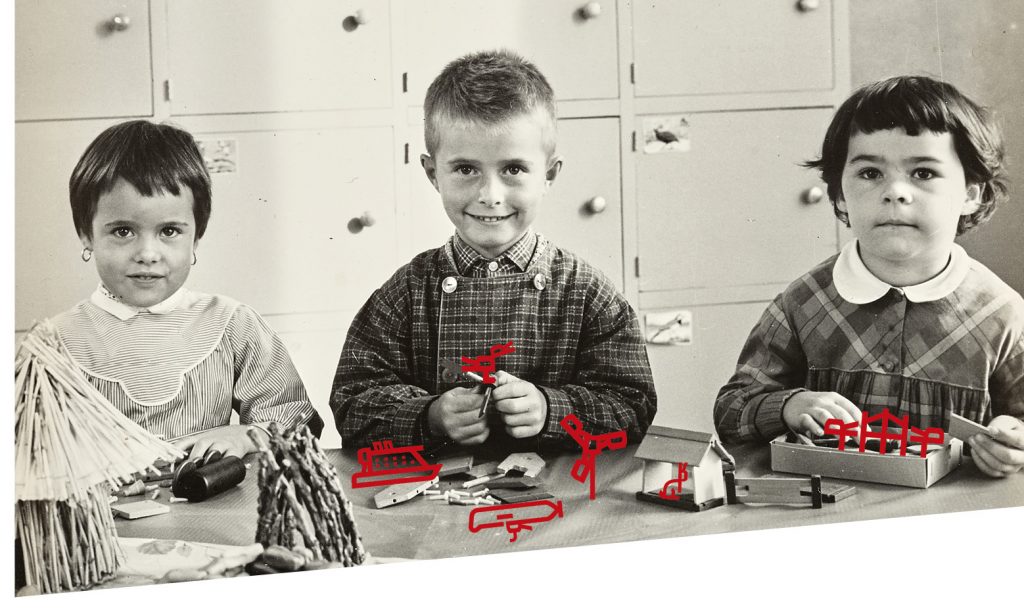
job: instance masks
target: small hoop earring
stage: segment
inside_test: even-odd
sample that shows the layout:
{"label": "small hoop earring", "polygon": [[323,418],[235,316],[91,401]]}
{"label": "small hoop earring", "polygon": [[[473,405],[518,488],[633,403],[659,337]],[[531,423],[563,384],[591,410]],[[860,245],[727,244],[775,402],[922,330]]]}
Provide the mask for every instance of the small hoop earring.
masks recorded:
{"label": "small hoop earring", "polygon": [[196,265],[197,261],[197,256],[195,252],[193,252],[193,261],[192,266]]}
{"label": "small hoop earring", "polygon": [[81,259],[85,262],[89,262],[92,257],[92,250],[88,248],[83,248],[81,255]]}

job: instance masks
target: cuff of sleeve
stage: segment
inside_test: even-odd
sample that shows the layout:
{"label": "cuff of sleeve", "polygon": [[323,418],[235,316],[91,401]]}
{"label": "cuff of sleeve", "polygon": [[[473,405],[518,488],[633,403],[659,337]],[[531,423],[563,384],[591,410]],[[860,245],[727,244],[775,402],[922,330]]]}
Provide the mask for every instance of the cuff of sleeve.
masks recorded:
{"label": "cuff of sleeve", "polygon": [[771,439],[788,430],[782,416],[782,411],[785,403],[792,395],[806,390],[803,388],[796,388],[790,390],[772,393],[766,396],[759,406],[754,419],[754,427],[758,434],[767,439]]}
{"label": "cuff of sleeve", "polygon": [[392,439],[395,444],[414,445],[425,445],[431,438],[428,426],[426,414],[430,404],[435,400],[437,396],[421,396],[402,401],[394,416],[392,422]]}
{"label": "cuff of sleeve", "polygon": [[541,432],[540,437],[541,441],[556,441],[566,438],[567,434],[561,425],[561,421],[572,412],[571,400],[568,394],[560,390],[537,386],[547,400],[547,416],[545,425]]}

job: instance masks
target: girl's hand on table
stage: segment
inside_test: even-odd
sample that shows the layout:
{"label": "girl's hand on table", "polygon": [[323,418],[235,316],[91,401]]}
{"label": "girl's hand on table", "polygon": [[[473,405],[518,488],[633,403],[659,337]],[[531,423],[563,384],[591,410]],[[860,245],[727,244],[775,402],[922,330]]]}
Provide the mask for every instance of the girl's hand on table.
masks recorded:
{"label": "girl's hand on table", "polygon": [[992,437],[981,434],[975,435],[968,440],[974,461],[979,470],[992,477],[1000,478],[1019,471],[1024,467],[1024,423],[1011,415],[999,415],[987,425]]}
{"label": "girl's hand on table", "polygon": [[795,432],[808,434],[812,436],[821,436],[824,431],[824,425],[830,419],[839,419],[846,423],[860,421],[862,416],[860,409],[842,395],[832,392],[801,391],[791,396],[784,404],[782,411],[782,416],[785,424]]}
{"label": "girl's hand on table", "polygon": [[213,429],[175,441],[174,445],[187,454],[186,460],[203,462],[218,452],[221,457],[232,456],[241,458],[257,449],[247,434],[249,425],[229,425]]}
{"label": "girl's hand on table", "polygon": [[514,438],[525,438],[538,435],[542,431],[546,421],[548,408],[547,401],[544,395],[534,384],[516,377],[504,371],[495,372],[496,386],[492,393],[492,399],[505,425],[507,433]]}

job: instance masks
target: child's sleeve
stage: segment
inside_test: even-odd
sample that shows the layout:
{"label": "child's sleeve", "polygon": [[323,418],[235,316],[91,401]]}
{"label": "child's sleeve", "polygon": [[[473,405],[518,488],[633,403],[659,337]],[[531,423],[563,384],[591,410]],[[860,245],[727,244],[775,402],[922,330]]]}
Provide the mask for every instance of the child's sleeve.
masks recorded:
{"label": "child's sleeve", "polygon": [[412,331],[409,313],[412,308],[409,295],[400,282],[390,281],[375,292],[354,318],[343,348],[332,387],[330,401],[336,425],[344,445],[365,446],[374,441],[390,440],[397,446],[428,444],[439,439],[430,438],[425,416],[428,406],[436,397],[415,384],[412,350]]}
{"label": "child's sleeve", "polygon": [[1024,314],[1024,308],[1018,307],[1011,319],[1017,323],[1008,324],[1008,331],[997,363],[990,378],[989,389],[992,400],[993,415],[1008,415],[1024,420]]}
{"label": "child's sleeve", "polygon": [[[578,351],[575,361],[575,372],[570,383],[556,387],[537,385],[547,399],[549,413],[539,439],[542,444],[565,443],[568,436],[560,423],[568,413],[575,413],[589,433],[600,434],[625,429],[630,441],[640,441],[653,420],[657,409],[657,398],[646,347],[635,312],[609,281],[600,277],[589,283],[592,294],[584,311]],[[567,312],[563,323],[571,323],[573,315]]]}
{"label": "child's sleeve", "polygon": [[779,295],[768,307],[750,334],[741,352],[735,373],[726,385],[721,388],[714,406],[714,419],[717,432],[724,441],[770,440],[787,430],[781,414],[783,406],[790,396],[805,389],[801,387],[806,377],[806,359],[798,337],[794,332],[784,311],[783,295]]}
{"label": "child's sleeve", "polygon": [[309,400],[303,384],[282,341],[259,314],[246,305],[239,305],[226,331],[234,353],[234,378],[233,401],[241,422],[265,429],[270,422],[276,422],[285,427],[305,423],[318,438],[323,428],[323,421]]}

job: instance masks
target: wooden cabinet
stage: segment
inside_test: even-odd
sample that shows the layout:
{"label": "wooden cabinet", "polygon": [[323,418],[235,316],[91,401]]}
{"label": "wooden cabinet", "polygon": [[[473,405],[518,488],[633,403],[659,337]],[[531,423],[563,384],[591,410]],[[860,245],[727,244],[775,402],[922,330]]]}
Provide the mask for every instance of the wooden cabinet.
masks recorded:
{"label": "wooden cabinet", "polygon": [[365,0],[301,0],[281,3],[274,0],[176,0],[167,3],[167,43],[170,79],[170,104],[174,114],[213,114],[386,107],[391,105],[391,76],[389,3]]}
{"label": "wooden cabinet", "polygon": [[150,29],[149,3],[145,0],[91,0],[87,2],[70,2],[59,0],[16,0],[15,9],[15,120],[148,116],[153,112],[151,80]]}
{"label": "wooden cabinet", "polygon": [[738,2],[730,0],[663,0],[656,2],[632,2],[636,96],[677,96],[730,93],[735,94],[774,91],[830,90],[834,82],[833,66],[834,40],[831,1],[772,0],[764,2]]}
{"label": "wooden cabinet", "polygon": [[636,155],[639,229],[640,291],[655,291],[787,283],[836,250],[835,218],[816,172],[799,165],[819,154],[821,138],[831,116],[831,108],[685,114],[691,147],[688,151]]}
{"label": "wooden cabinet", "polygon": [[[603,271],[621,291],[623,285],[621,185],[618,178],[619,160],[619,123],[617,119],[593,118],[589,119],[564,119],[559,121],[557,150],[564,160],[562,171],[552,186],[540,209],[534,228],[557,245],[577,254]],[[410,145],[409,177],[411,190],[409,256],[441,244],[453,233],[453,227],[444,212],[440,198],[420,167],[419,159],[424,150],[421,125],[414,130]]]}
{"label": "wooden cabinet", "polygon": [[[213,174],[213,211],[208,230],[198,249],[199,260],[189,281],[196,289],[226,294],[251,305],[264,314],[284,314],[358,308],[395,269],[394,176],[391,163],[394,137],[390,128],[291,130],[243,132],[194,132],[201,142],[234,141],[238,159],[236,172]],[[367,226],[360,220],[365,214],[373,225]]]}
{"label": "wooden cabinet", "polygon": [[421,104],[428,85],[448,62],[471,51],[506,48],[517,51],[535,63],[548,79],[560,100],[580,100],[618,97],[616,4],[610,0],[588,3],[598,7],[596,16],[586,17],[583,8],[587,3],[580,0],[521,0],[512,4],[499,0],[442,0],[427,2],[412,1],[402,6],[407,9],[404,36],[410,50],[408,58],[408,93],[414,104]]}

